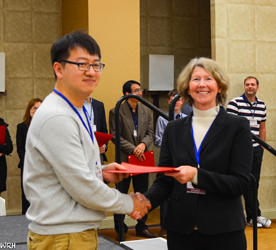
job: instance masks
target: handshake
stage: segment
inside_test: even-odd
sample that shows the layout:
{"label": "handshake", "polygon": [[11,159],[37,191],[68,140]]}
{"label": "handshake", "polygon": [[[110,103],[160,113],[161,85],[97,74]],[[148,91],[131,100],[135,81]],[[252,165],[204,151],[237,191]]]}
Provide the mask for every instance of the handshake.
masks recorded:
{"label": "handshake", "polygon": [[134,193],[129,193],[133,201],[133,211],[129,216],[133,219],[135,220],[140,219],[146,215],[151,208],[151,204],[149,200],[142,194],[138,192]]}

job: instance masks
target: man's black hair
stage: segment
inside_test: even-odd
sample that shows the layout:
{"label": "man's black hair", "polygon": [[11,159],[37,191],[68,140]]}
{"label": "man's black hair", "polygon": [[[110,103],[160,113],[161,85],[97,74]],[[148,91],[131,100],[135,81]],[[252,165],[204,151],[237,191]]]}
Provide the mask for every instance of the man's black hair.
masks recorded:
{"label": "man's black hair", "polygon": [[[66,60],[70,57],[70,52],[72,49],[81,48],[85,50],[91,55],[97,55],[101,60],[101,54],[99,46],[95,40],[89,35],[88,34],[81,31],[76,31],[73,33],[67,34],[64,36],[56,40],[51,49],[51,56],[52,66],[55,62],[59,62],[62,60]],[[56,79],[56,74],[55,77]]]}
{"label": "man's black hair", "polygon": [[168,100],[170,100],[171,96],[174,96],[179,93],[177,89],[172,89],[172,90],[168,92],[167,97]]}
{"label": "man's black hair", "polygon": [[126,92],[131,93],[132,92],[131,89],[131,85],[134,84],[138,84],[140,87],[140,83],[136,81],[132,80],[130,80],[126,82],[123,86],[123,94],[126,95]]}

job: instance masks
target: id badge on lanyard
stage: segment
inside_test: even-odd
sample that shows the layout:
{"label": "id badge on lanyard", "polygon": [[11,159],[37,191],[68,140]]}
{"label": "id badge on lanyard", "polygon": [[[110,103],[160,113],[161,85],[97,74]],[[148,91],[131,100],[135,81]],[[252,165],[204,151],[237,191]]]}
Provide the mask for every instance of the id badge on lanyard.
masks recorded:
{"label": "id badge on lanyard", "polygon": [[249,120],[250,122],[250,127],[254,127],[258,128],[258,125],[257,120],[252,119],[254,120]]}
{"label": "id badge on lanyard", "polygon": [[94,134],[97,130],[96,129],[96,125],[91,125],[91,127]]}

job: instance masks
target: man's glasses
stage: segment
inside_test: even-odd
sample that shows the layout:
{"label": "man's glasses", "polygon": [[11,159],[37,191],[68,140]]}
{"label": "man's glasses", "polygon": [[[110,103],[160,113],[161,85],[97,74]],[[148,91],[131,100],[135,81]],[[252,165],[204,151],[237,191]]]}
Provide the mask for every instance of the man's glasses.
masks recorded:
{"label": "man's glasses", "polygon": [[78,65],[79,70],[84,71],[88,71],[90,69],[91,65],[92,67],[95,72],[99,72],[102,71],[105,65],[104,63],[97,63],[93,64],[87,63],[80,63],[64,60],[60,60],[59,63],[62,62],[64,62],[72,64]]}
{"label": "man's glasses", "polygon": [[143,89],[136,89],[131,92],[138,93],[140,92],[143,93]]}

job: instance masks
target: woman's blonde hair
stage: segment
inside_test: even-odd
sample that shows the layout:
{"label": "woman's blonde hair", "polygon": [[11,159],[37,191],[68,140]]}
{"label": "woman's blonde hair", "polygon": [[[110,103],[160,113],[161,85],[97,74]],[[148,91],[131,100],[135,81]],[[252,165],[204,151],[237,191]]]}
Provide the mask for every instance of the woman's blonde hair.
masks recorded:
{"label": "woman's blonde hair", "polygon": [[226,93],[228,89],[229,85],[229,79],[228,77],[222,68],[213,60],[208,58],[201,57],[199,58],[195,58],[190,61],[185,67],[180,74],[177,81],[177,87],[179,92],[183,97],[185,101],[186,99],[191,106],[193,103],[193,101],[192,97],[188,94],[189,88],[189,83],[191,79],[191,77],[195,67],[200,67],[206,70],[209,74],[213,76],[216,81],[218,85],[221,89],[221,93],[218,93],[216,99],[216,103],[223,106],[225,103],[227,98],[227,94]]}

